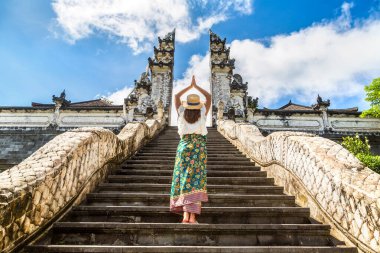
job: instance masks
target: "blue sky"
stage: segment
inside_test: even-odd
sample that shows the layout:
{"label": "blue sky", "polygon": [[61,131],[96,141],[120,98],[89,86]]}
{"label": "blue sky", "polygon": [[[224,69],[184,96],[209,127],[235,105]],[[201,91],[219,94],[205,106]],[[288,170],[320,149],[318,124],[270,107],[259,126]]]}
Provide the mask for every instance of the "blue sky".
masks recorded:
{"label": "blue sky", "polygon": [[380,75],[380,33],[379,0],[344,1],[286,0],[187,1],[183,0],[116,1],[92,0],[72,1],[70,5],[67,0],[7,0],[0,3],[0,106],[21,106],[30,105],[31,101],[49,103],[53,94],[57,95],[65,88],[69,99],[73,101],[89,100],[103,95],[118,101],[127,94],[133,83],[145,69],[148,57],[152,55],[153,45],[158,43],[155,37],[177,27],[177,39],[175,57],[175,83],[178,89],[187,83],[191,75],[195,74],[202,85],[208,86],[208,28],[212,29],[231,43],[231,53],[236,59],[236,70],[249,84],[249,94],[260,99],[260,105],[275,108],[285,104],[290,98],[294,102],[309,105],[313,103],[318,93],[332,101],[332,107],[338,108],[358,106],[361,110],[369,106],[364,101],[363,86]]}

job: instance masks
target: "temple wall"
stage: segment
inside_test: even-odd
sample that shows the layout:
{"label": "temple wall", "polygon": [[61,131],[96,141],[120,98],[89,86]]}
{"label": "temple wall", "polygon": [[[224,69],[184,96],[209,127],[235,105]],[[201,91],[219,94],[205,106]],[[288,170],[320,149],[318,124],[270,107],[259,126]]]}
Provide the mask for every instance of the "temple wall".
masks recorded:
{"label": "temple wall", "polygon": [[98,127],[92,127],[80,128],[68,131],[59,135],[47,143],[18,165],[0,173],[0,251],[10,251],[47,227],[67,211],[70,206],[80,203],[83,199],[86,193],[90,192],[99,182],[103,181],[110,169],[132,155],[142,146],[149,141],[164,128],[164,121],[148,120],[144,123],[128,123],[117,136],[109,130]]}
{"label": "temple wall", "polygon": [[360,118],[359,113],[353,114],[337,114],[328,116],[326,121],[324,121],[322,112],[308,113],[293,113],[285,117],[284,113],[279,115],[273,114],[265,115],[262,111],[253,115],[249,120],[249,122],[257,126],[262,131],[264,135],[278,131],[298,131],[314,133],[340,143],[342,141],[342,137],[350,135],[354,135],[357,133],[361,136],[367,136],[371,147],[371,151],[375,154],[380,155],[380,119]]}
{"label": "temple wall", "polygon": [[220,120],[218,124],[218,130],[228,139],[254,161],[261,165],[275,180],[276,184],[283,186],[286,193],[294,195],[298,204],[304,207],[310,207],[312,218],[331,225],[333,235],[351,245],[355,245],[363,252],[380,252],[380,175],[367,168],[349,152],[338,144],[330,140],[310,134],[299,132],[279,132],[273,133],[266,137],[262,135],[257,127],[251,124],[243,123],[238,124],[228,120]]}
{"label": "temple wall", "polygon": [[0,130],[0,172],[13,166],[19,163],[33,153],[39,148],[59,134],[63,132],[58,130],[36,128],[34,129],[24,129],[4,130]]}
{"label": "temple wall", "polygon": [[59,114],[56,114],[53,109],[42,110],[30,109],[19,109],[13,108],[15,109],[0,110],[0,130],[6,130],[16,128],[46,128],[51,124],[56,124],[58,128],[71,128],[93,126],[98,126],[108,128],[118,128],[124,125],[125,121],[123,115],[123,110],[90,110],[86,109],[74,110],[60,110]]}
{"label": "temple wall", "polygon": [[276,130],[288,131],[286,130],[295,131],[309,130],[318,131],[323,131],[324,127],[323,120],[321,116],[317,114],[311,115],[296,115],[288,116],[272,115],[268,116],[257,114],[255,114],[251,122],[261,129]]}
{"label": "temple wall", "polygon": [[312,114],[308,113],[293,113],[289,116],[283,115],[277,115],[273,114],[267,115],[263,113],[258,113],[254,114],[250,122],[258,126],[260,129],[277,130],[288,131],[286,130],[297,131],[303,131],[307,130],[320,131],[324,131],[326,127],[333,131],[358,132],[380,132],[380,120],[368,118],[359,118],[359,115],[338,114],[328,117],[328,124],[324,123],[322,113],[317,112]]}
{"label": "temple wall", "polygon": [[20,108],[15,107],[13,108],[0,108],[0,172],[17,164],[34,152],[57,135],[66,131],[80,127],[89,127],[93,126],[102,127],[115,131],[119,131],[125,124],[122,109],[118,110],[90,110],[86,109],[72,110],[60,110],[58,114],[52,108],[46,109],[38,109],[30,107]]}

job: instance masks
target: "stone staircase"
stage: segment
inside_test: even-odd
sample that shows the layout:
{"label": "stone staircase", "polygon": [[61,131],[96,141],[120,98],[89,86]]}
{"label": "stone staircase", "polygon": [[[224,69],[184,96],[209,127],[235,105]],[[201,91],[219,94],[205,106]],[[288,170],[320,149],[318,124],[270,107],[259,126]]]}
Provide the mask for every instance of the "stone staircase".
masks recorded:
{"label": "stone staircase", "polygon": [[268,178],[266,173],[248,159],[214,129],[209,129],[208,142],[208,182],[209,202],[202,207],[202,215],[198,217],[199,224],[180,224],[181,216],[169,212],[169,191],[176,148],[179,140],[176,128],[168,127],[164,132],[108,177],[107,181],[100,184],[94,192],[89,194],[82,204],[73,208],[67,215],[53,225],[52,229],[45,236],[26,248],[27,252],[233,252],[289,252],[293,253],[304,252],[357,252],[356,248],[346,246],[340,241],[330,235],[330,226],[319,223],[309,217],[310,209],[297,206],[293,196],[284,195],[282,187],[275,186],[273,178]]}

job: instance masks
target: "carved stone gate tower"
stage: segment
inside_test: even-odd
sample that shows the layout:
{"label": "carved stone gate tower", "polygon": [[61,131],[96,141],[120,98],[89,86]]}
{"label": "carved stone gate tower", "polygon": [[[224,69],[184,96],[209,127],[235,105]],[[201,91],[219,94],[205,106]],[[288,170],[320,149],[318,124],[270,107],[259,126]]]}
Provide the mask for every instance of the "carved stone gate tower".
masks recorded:
{"label": "carved stone gate tower", "polygon": [[142,73],[140,79],[135,82],[135,86],[132,92],[124,101],[124,112],[126,121],[142,121],[148,118],[153,118],[156,114],[156,116],[165,114],[170,119],[170,112],[173,83],[174,51],[175,51],[175,29],[173,32],[169,33],[162,39],[158,37],[159,42],[158,47],[154,47],[154,58],[148,58],[148,67],[146,71]]}
{"label": "carved stone gate tower", "polygon": [[[212,103],[213,121],[215,121],[217,117],[222,118],[227,117],[239,121],[245,121],[247,113],[247,102],[248,98],[247,93],[248,83],[243,83],[242,77],[238,74],[233,74],[233,70],[235,67],[235,60],[230,58],[230,48],[226,48],[226,39],[222,39],[210,30],[210,57],[211,79]],[[218,116],[216,115],[218,110],[219,110]]]}

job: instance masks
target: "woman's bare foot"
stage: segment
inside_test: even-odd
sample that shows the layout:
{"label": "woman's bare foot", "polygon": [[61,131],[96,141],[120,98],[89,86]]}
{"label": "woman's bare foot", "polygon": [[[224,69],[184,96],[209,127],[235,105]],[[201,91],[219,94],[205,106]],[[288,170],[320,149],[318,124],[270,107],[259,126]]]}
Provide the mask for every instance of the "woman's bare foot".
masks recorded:
{"label": "woman's bare foot", "polygon": [[184,212],[183,214],[183,218],[182,223],[189,223],[189,220],[190,216],[188,212]]}
{"label": "woman's bare foot", "polygon": [[197,220],[196,222],[196,217],[195,213],[190,213],[190,217],[188,221],[189,223],[194,224],[198,224]]}

